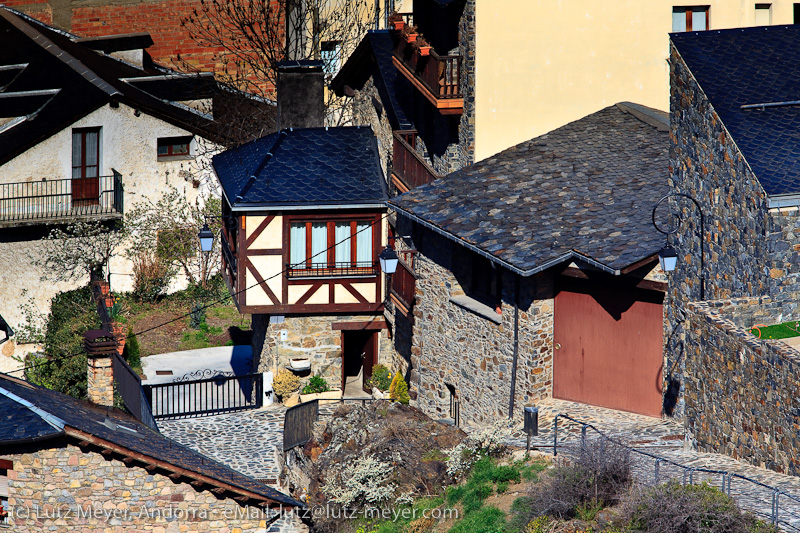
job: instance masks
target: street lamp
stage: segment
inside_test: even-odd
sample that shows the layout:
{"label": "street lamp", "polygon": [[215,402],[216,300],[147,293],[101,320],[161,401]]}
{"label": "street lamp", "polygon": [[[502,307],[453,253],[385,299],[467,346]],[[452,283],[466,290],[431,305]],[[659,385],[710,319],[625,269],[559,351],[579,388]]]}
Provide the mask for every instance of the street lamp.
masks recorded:
{"label": "street lamp", "polygon": [[198,239],[199,237],[202,252],[211,252],[213,245],[214,235],[210,229],[207,222],[205,222],[203,227],[198,234]]}
{"label": "street lamp", "polygon": [[[656,210],[661,203],[669,198],[676,197],[681,197],[690,200],[697,208],[700,215],[700,227],[701,231],[700,252],[700,301],[704,300],[705,296],[704,252],[705,232],[704,215],[700,204],[690,195],[683,193],[671,193],[661,198],[654,206],[652,213],[652,224],[661,234],[668,235],[676,233],[680,230],[682,220],[678,216],[678,222],[674,228],[663,229],[658,226],[656,222]],[[676,268],[678,255],[674,249],[668,245],[659,252],[659,262],[663,271],[668,272],[672,271]]]}
{"label": "street lamp", "polygon": [[394,250],[388,246],[386,246],[379,256],[381,270],[385,273],[391,275],[395,273],[399,262],[398,256]]}

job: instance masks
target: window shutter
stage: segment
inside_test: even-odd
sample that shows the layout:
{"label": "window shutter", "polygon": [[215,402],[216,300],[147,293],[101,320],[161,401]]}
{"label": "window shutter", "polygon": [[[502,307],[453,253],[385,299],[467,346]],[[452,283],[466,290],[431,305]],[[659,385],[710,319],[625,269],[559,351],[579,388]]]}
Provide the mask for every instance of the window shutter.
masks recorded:
{"label": "window shutter", "polygon": [[8,497],[9,493],[8,488],[8,476],[4,473],[0,475],[0,497]]}

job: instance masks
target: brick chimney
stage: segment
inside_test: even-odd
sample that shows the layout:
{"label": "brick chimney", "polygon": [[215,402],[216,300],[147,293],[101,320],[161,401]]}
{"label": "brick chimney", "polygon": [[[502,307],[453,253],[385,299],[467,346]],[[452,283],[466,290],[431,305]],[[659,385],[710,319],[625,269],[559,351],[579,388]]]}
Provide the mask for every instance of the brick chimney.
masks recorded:
{"label": "brick chimney", "polygon": [[112,356],[116,353],[118,344],[111,333],[105,330],[90,330],[85,333],[85,345],[88,362],[87,389],[89,400],[94,403],[110,407],[114,405],[114,382]]}
{"label": "brick chimney", "polygon": [[277,129],[322,127],[324,123],[324,75],[322,61],[314,60],[306,61],[286,61],[278,63],[277,70]]}

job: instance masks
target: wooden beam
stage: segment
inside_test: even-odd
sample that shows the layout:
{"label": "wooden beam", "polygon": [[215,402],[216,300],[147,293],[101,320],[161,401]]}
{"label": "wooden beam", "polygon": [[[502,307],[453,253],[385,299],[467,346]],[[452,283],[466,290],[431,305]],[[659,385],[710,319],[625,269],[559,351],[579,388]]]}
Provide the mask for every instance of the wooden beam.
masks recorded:
{"label": "wooden beam", "polygon": [[[664,282],[645,280],[640,280],[634,284],[632,283],[636,279],[616,276],[597,271],[602,276],[604,281],[614,281],[623,284],[627,281],[634,287],[639,289],[652,290],[662,292],[666,292],[668,288],[668,284]],[[601,277],[596,278],[588,276],[582,269],[571,267],[567,267],[560,274],[566,277],[588,280],[599,280]]]}
{"label": "wooden beam", "polygon": [[335,322],[331,324],[331,329],[334,330],[350,331],[359,330],[367,330],[388,329],[387,324],[385,320],[372,320],[370,321]]}
{"label": "wooden beam", "polygon": [[648,264],[653,263],[658,260],[658,254],[654,254],[630,265],[621,270],[621,274],[628,274]]}

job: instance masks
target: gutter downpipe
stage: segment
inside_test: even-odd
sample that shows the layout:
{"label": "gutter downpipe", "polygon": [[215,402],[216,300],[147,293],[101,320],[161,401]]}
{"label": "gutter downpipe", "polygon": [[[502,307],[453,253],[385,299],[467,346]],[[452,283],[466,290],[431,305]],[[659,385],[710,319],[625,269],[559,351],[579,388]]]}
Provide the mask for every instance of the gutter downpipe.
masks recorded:
{"label": "gutter downpipe", "polygon": [[508,418],[512,420],[514,408],[517,370],[519,342],[519,292],[520,280],[519,276],[515,276],[514,287],[514,338],[513,355],[511,381]]}

